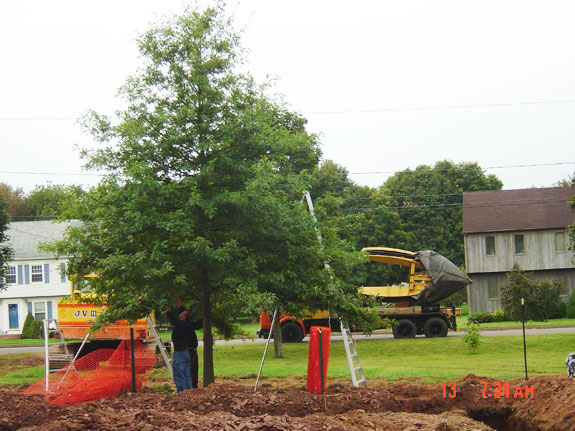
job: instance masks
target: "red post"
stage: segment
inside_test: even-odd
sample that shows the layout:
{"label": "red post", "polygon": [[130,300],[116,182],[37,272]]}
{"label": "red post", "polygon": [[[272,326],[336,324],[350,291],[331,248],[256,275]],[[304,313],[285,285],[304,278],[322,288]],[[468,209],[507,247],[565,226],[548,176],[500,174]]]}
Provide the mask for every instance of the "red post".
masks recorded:
{"label": "red post", "polygon": [[[308,363],[307,384],[306,391],[321,394],[326,385],[329,356],[331,329],[327,327],[319,327],[315,326],[310,328],[310,337]],[[319,331],[321,331],[321,355],[320,352],[320,342]],[[323,358],[323,365],[321,362]]]}

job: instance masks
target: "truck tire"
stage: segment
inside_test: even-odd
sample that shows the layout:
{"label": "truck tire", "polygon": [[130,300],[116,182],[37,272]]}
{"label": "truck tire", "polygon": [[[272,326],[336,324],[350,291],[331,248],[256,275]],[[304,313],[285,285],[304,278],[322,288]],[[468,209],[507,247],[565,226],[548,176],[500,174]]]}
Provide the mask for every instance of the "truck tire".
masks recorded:
{"label": "truck tire", "polygon": [[301,342],[304,337],[302,329],[300,325],[295,322],[292,321],[284,323],[281,327],[282,341],[288,343],[294,343]]}
{"label": "truck tire", "polygon": [[416,336],[417,330],[415,323],[410,320],[406,319],[400,319],[397,324],[393,326],[392,330],[394,338],[398,339],[413,338]]}
{"label": "truck tire", "polygon": [[438,317],[433,317],[426,321],[424,325],[424,332],[425,336],[429,338],[446,337],[448,332],[448,326],[446,322],[442,318]]}

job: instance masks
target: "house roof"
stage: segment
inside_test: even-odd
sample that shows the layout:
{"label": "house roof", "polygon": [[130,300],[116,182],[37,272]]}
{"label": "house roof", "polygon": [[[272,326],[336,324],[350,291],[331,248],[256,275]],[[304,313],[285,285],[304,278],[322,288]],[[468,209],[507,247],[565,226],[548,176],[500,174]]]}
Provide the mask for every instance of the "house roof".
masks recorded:
{"label": "house roof", "polygon": [[557,187],[553,188],[535,188],[529,189],[467,192],[463,193],[463,233],[471,233],[528,230],[545,229],[561,229],[574,223],[575,217],[568,204],[575,193],[574,189],[566,187]]}
{"label": "house roof", "polygon": [[15,222],[9,223],[7,231],[8,244],[14,251],[12,260],[46,258],[53,258],[54,256],[48,253],[38,250],[38,244],[50,242],[62,239],[65,229],[70,226],[78,226],[82,223],[78,220],[74,220],[64,222],[42,221],[33,221]]}

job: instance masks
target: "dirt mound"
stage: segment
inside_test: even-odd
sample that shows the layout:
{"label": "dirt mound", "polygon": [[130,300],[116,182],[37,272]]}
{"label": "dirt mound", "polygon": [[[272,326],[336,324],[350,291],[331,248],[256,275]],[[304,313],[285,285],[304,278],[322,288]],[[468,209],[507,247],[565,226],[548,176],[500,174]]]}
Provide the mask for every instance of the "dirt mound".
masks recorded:
{"label": "dirt mound", "polygon": [[[491,379],[470,375],[453,385],[423,384],[416,382],[384,383],[368,388],[353,388],[342,384],[331,385],[327,397],[327,412],[322,396],[284,387],[270,387],[266,383],[256,394],[250,386],[226,382],[174,395],[126,393],[116,398],[65,407],[50,407],[41,396],[26,396],[12,392],[0,392],[0,430],[59,430],[162,431],[187,429],[234,430],[375,430],[484,431],[495,430],[558,431],[575,429],[575,415],[571,408],[575,393],[575,383],[564,376],[546,376],[506,382],[497,382]],[[496,398],[498,386],[502,387]]]}

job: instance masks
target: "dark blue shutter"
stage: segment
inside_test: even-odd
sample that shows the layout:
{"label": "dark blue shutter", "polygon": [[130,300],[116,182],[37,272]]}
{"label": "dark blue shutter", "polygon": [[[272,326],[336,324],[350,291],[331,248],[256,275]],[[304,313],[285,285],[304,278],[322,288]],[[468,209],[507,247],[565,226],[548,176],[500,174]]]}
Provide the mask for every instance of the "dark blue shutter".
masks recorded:
{"label": "dark blue shutter", "polygon": [[44,264],[45,282],[46,283],[50,283],[49,268],[49,264]]}
{"label": "dark blue shutter", "polygon": [[32,307],[32,303],[30,302],[27,303],[28,309],[28,313],[33,314]]}
{"label": "dark blue shutter", "polygon": [[52,311],[52,301],[47,301],[47,317],[48,319],[52,319],[53,316]]}
{"label": "dark blue shutter", "polygon": [[18,278],[17,283],[20,284],[24,284],[23,277],[23,265],[18,265]]}
{"label": "dark blue shutter", "polygon": [[61,281],[62,283],[66,283],[66,265],[65,263],[61,263],[60,266],[61,277]]}
{"label": "dark blue shutter", "polygon": [[30,284],[30,266],[26,264],[24,266],[25,284]]}

